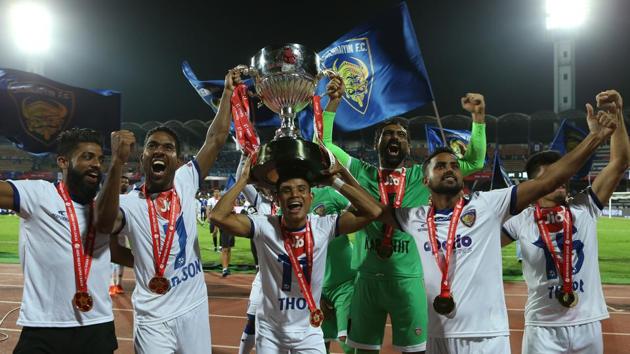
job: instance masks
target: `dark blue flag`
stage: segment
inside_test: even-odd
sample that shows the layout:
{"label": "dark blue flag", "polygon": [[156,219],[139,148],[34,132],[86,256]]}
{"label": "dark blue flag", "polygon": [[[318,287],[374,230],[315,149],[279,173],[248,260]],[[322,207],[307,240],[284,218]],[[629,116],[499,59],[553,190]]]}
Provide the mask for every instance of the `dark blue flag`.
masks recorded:
{"label": "dark blue flag", "polygon": [[[471,131],[463,130],[443,129],[447,144],[448,147],[451,148],[460,160],[464,155],[470,141]],[[425,125],[426,138],[429,154],[433,153],[437,147],[444,146],[439,127],[427,125]]]}
{"label": "dark blue flag", "polygon": [[231,174],[230,174],[227,179],[223,191],[223,193],[227,192],[235,183],[236,182],[235,177]]}
{"label": "dark blue flag", "polygon": [[[333,70],[341,75],[344,81],[346,91],[337,112],[336,126],[343,131],[352,131],[371,126],[394,116],[403,114],[434,100],[428,77],[411,19],[405,1],[395,7],[383,12],[378,18],[354,28],[319,53],[322,67]],[[317,92],[323,95],[325,91],[326,80],[322,80],[319,84]],[[326,102],[321,102],[324,108]]]}
{"label": "dark blue flag", "polygon": [[[561,124],[553,140],[550,145],[550,149],[558,151],[563,155],[574,149],[587,135],[585,131],[577,127],[574,122],[564,119]],[[593,162],[594,156],[591,156],[583,166],[571,179],[580,179],[588,175],[590,171]]]}
{"label": "dark blue flag", "polygon": [[[90,128],[105,134],[120,129],[121,121],[121,96],[118,92],[106,90],[91,90],[69,86],[46,78],[36,74],[10,69],[0,69],[0,134],[12,141],[20,148],[29,152],[38,154],[52,152],[56,149],[55,141],[60,132],[75,127]],[[109,143],[109,138],[104,140]]]}
{"label": "dark blue flag", "polygon": [[500,157],[499,150],[498,146],[495,147],[494,155],[490,189],[506,188],[512,186],[513,183],[506,172],[502,164]]}

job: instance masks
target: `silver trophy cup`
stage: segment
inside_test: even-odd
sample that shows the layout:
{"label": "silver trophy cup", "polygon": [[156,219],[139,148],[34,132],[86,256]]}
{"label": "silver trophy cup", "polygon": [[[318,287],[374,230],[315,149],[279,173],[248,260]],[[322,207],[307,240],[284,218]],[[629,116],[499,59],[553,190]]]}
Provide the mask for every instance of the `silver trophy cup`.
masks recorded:
{"label": "silver trophy cup", "polygon": [[252,169],[252,175],[257,184],[269,188],[274,188],[280,176],[287,174],[294,176],[302,176],[312,183],[317,183],[322,177],[321,171],[329,168],[330,160],[327,153],[316,144],[302,139],[296,126],[295,119],[298,113],[311,103],[318,82],[324,75],[333,76],[337,75],[332,70],[320,70],[320,59],[316,53],[299,44],[288,44],[278,47],[264,47],[252,58],[250,67],[240,66],[241,72],[254,78],[256,94],[264,105],[280,116],[281,124],[273,140],[261,146],[257,160]]}

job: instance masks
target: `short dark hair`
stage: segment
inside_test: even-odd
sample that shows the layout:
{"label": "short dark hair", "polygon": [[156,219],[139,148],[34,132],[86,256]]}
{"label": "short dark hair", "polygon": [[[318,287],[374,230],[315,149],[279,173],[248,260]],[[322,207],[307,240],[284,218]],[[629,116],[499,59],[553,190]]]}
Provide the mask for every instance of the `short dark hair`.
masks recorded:
{"label": "short dark hair", "polygon": [[71,128],[73,129],[66,130],[60,133],[57,138],[57,152],[58,156],[65,156],[69,158],[76,149],[80,143],[94,143],[102,147],[103,143],[101,135],[95,130],[84,128]]}
{"label": "short dark hair", "polygon": [[291,179],[302,179],[306,181],[311,189],[313,182],[309,177],[309,173],[303,168],[295,167],[290,168],[278,168],[279,177],[275,184],[276,189],[276,193],[278,191],[281,184]]}
{"label": "short dark hair", "polygon": [[423,162],[422,167],[423,175],[427,176],[427,170],[430,163],[433,158],[438,155],[443,153],[447,153],[453,155],[457,160],[457,156],[455,153],[451,148],[443,146],[440,146],[435,149],[429,156],[427,156]]}
{"label": "short dark hair", "polygon": [[528,179],[532,179],[535,178],[535,175],[538,174],[542,166],[549,165],[554,163],[559,160],[562,156],[558,151],[552,150],[546,150],[531,155],[528,159],[525,165],[525,170],[528,176]]}
{"label": "short dark hair", "polygon": [[125,179],[129,181],[130,181],[130,178],[128,176],[122,175],[121,174],[121,179]]}
{"label": "short dark hair", "polygon": [[409,124],[408,120],[403,117],[398,116],[389,119],[379,124],[375,131],[374,141],[374,145],[377,146],[381,135],[384,128],[389,125],[394,124],[398,125],[405,129],[407,133],[408,140],[410,140],[409,129]]}
{"label": "short dark hair", "polygon": [[145,144],[148,139],[154,134],[158,132],[163,132],[168,134],[174,138],[175,142],[176,153],[179,158],[181,152],[180,147],[180,141],[178,136],[176,132],[170,128],[162,125],[163,126],[158,126],[153,128],[148,131],[147,132],[145,136]]}

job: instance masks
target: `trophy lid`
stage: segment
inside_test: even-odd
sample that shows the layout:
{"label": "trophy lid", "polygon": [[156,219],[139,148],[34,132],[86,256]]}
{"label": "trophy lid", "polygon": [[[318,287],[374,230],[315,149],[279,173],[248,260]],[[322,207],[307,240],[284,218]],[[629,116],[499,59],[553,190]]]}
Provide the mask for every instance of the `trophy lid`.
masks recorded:
{"label": "trophy lid", "polygon": [[315,80],[319,72],[320,62],[319,55],[314,51],[302,45],[294,43],[290,43],[279,46],[268,46],[261,49],[256,55],[251,58],[251,67],[257,70],[259,76],[267,76],[284,73],[291,73],[308,76]]}

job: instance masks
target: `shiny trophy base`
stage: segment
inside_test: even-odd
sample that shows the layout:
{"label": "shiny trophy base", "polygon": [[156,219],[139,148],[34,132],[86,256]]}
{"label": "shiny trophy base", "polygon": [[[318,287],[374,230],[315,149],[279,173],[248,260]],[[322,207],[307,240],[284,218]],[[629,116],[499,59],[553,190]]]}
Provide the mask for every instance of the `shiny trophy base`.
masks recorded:
{"label": "shiny trophy base", "polygon": [[280,137],[264,145],[260,148],[257,160],[252,169],[253,179],[260,186],[275,190],[277,182],[281,177],[288,176],[305,178],[311,185],[318,184],[323,178],[321,171],[329,169],[330,165],[330,160],[328,154],[320,148],[320,146],[314,143],[306,141],[300,138],[286,137]]}

